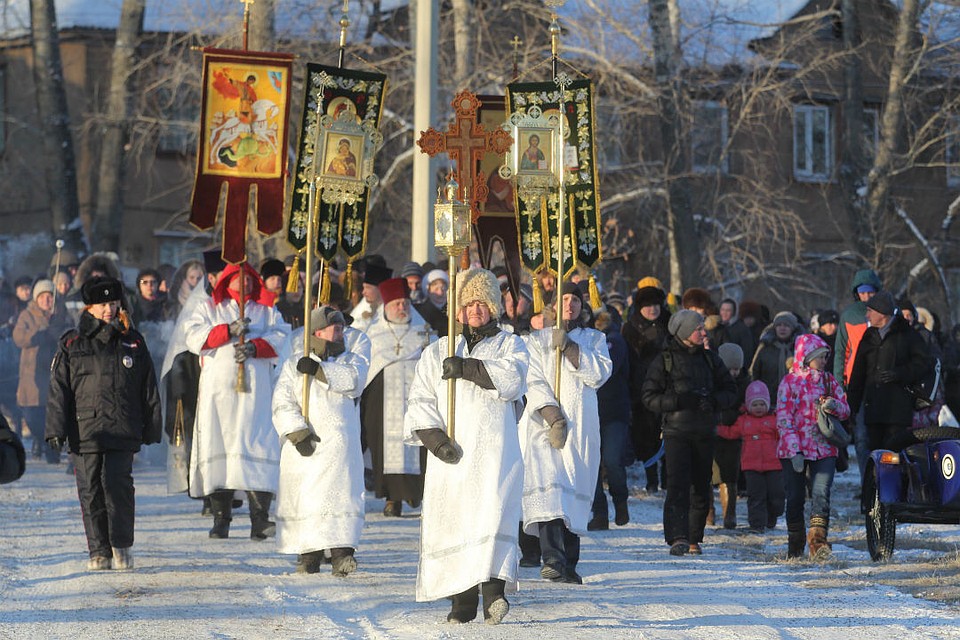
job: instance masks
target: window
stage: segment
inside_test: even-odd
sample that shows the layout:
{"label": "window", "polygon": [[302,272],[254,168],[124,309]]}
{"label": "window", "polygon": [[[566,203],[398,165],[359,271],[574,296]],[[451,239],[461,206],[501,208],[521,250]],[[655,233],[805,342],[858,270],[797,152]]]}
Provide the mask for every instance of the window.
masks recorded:
{"label": "window", "polygon": [[200,105],[199,80],[194,85],[192,76],[186,75],[185,71],[175,64],[160,64],[157,67],[156,75],[160,80],[152,90],[148,100],[158,121],[158,152],[191,155],[196,151]]}
{"label": "window", "polygon": [[951,187],[960,187],[960,116],[953,116],[948,119],[948,129],[946,139],[945,159],[947,179],[947,185]]}
{"label": "window", "polygon": [[795,105],[793,134],[794,140],[794,174],[797,179],[805,181],[828,181],[833,167],[833,134],[830,108],[825,106],[805,105]]}
{"label": "window", "polygon": [[871,167],[874,161],[879,141],[880,113],[878,109],[874,108],[866,108],[863,112],[863,130],[862,134],[863,138],[864,164],[867,167]]}
{"label": "window", "polygon": [[728,136],[728,116],[726,107],[719,102],[711,101],[699,101],[694,104],[693,128],[691,133],[692,155],[692,164],[694,172],[717,172],[726,173],[728,169],[727,157],[724,152]]}

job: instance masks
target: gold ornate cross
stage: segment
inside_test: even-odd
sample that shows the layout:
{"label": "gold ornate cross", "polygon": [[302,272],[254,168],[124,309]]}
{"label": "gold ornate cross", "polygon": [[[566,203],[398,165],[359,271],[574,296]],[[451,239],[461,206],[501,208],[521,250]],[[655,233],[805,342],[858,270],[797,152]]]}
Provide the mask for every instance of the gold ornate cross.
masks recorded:
{"label": "gold ornate cross", "polygon": [[432,128],[422,132],[417,143],[423,152],[432,157],[442,152],[446,152],[451,161],[457,165],[453,176],[463,189],[465,199],[471,205],[471,216],[474,223],[479,218],[482,204],[486,202],[489,191],[486,174],[480,169],[480,162],[487,151],[502,155],[509,149],[513,142],[512,138],[500,127],[488,132],[478,120],[478,111],[481,104],[477,96],[469,91],[465,90],[456,95],[451,104],[455,112],[455,119],[446,132],[438,131]]}

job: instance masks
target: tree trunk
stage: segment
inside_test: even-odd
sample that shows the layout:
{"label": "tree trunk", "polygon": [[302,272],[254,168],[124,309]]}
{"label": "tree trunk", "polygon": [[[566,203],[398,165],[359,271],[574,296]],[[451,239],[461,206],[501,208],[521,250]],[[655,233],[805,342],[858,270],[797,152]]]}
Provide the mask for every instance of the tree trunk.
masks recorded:
{"label": "tree trunk", "polygon": [[[880,136],[873,168],[870,172],[866,200],[867,214],[870,220],[879,221],[887,215],[896,151],[904,119],[903,108],[903,91],[915,61],[916,51],[913,41],[919,19],[919,0],[903,0],[895,36],[894,55],[889,75],[889,82],[881,124]],[[883,239],[876,239],[870,261],[875,268],[880,266],[881,256],[885,253]]]}
{"label": "tree trunk", "polygon": [[[37,160],[42,164],[46,178],[50,209],[52,216],[52,232],[57,237],[65,237],[67,230],[79,217],[79,205],[77,187],[76,164],[61,58],[54,0],[30,0],[31,26],[34,59],[33,70],[43,152]],[[76,250],[82,247],[69,247]]]}
{"label": "tree trunk", "polygon": [[872,236],[869,225],[865,224],[864,200],[859,190],[865,183],[869,168],[865,160],[863,132],[863,81],[859,48],[862,42],[858,12],[858,0],[842,0],[843,39],[845,52],[844,69],[843,131],[839,175],[848,227],[851,249],[865,261],[872,253]]}
{"label": "tree trunk", "polygon": [[125,171],[125,147],[128,137],[128,123],[130,108],[130,86],[143,27],[145,0],[123,0],[112,58],[110,82],[105,115],[100,130],[101,148],[99,168],[96,206],[91,241],[91,246],[98,250],[119,252],[120,237],[123,209],[123,192]]}
{"label": "tree trunk", "polygon": [[276,35],[275,30],[275,0],[257,0],[251,5],[249,19],[248,48],[254,51],[272,51],[275,46]]}
{"label": "tree trunk", "polygon": [[467,88],[472,68],[473,49],[472,36],[473,9],[471,0],[452,0],[454,24],[455,68],[454,76],[456,92]]}
{"label": "tree trunk", "polygon": [[675,0],[649,0],[649,18],[653,39],[655,73],[658,90],[659,123],[664,157],[664,177],[667,183],[668,199],[668,222],[670,250],[671,277],[670,290],[678,294],[698,281],[700,253],[699,242],[694,225],[688,185],[688,152],[689,142],[683,122],[683,114],[687,111],[681,70],[682,57],[678,36],[679,10]]}

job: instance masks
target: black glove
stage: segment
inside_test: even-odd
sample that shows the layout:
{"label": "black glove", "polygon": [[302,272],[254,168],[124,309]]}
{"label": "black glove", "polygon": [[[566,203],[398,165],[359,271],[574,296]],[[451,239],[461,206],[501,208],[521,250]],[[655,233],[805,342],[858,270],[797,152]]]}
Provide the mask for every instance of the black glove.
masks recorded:
{"label": "black glove", "polygon": [[315,375],[320,366],[319,362],[309,357],[304,356],[297,361],[296,368],[298,372],[304,374],[312,376]]}
{"label": "black glove", "polygon": [[250,317],[244,317],[243,319],[239,319],[229,323],[228,327],[230,336],[235,337],[239,337],[248,333],[249,331]]}
{"label": "black glove", "polygon": [[416,430],[417,435],[426,448],[441,461],[448,464],[456,464],[462,457],[462,452],[454,444],[443,430],[438,428]]}
{"label": "black glove", "polygon": [[701,411],[709,413],[716,411],[716,402],[711,395],[700,396],[698,407]]}
{"label": "black glove", "polygon": [[256,346],[251,342],[238,343],[240,342],[234,344],[235,351],[234,358],[236,363],[242,363],[255,356]]}
{"label": "black glove", "polygon": [[878,378],[879,382],[884,383],[890,383],[897,382],[898,377],[897,373],[893,370],[882,370],[878,372]]}
{"label": "black glove", "polygon": [[326,355],[331,358],[335,358],[344,353],[346,349],[343,342],[328,341]]}
{"label": "black glove", "polygon": [[56,436],[45,439],[50,448],[57,452],[62,451],[64,443],[63,439],[59,437]]}
{"label": "black glove", "polygon": [[442,365],[442,379],[446,380],[453,378],[464,378],[464,358],[457,356],[444,358]]}
{"label": "black glove", "polygon": [[466,358],[462,360],[462,378],[473,383],[482,388],[490,390],[496,389],[490,377],[482,360],[471,358]]}
{"label": "black glove", "polygon": [[698,410],[700,407],[701,395],[691,391],[689,391],[678,394],[677,400],[678,410]]}
{"label": "black glove", "polygon": [[314,453],[316,447],[316,443],[320,442],[320,438],[313,433],[309,428],[304,428],[287,434],[287,438],[295,447],[301,456],[308,457]]}

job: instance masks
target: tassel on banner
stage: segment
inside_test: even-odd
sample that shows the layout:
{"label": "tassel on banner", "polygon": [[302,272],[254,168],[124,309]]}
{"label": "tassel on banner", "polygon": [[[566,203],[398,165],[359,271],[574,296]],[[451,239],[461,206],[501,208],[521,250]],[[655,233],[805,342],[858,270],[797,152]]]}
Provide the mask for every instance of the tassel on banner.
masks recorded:
{"label": "tassel on banner", "polygon": [[300,254],[298,251],[295,255],[290,271],[286,288],[286,293],[296,293],[299,288],[299,270]]}
{"label": "tassel on banner", "polygon": [[596,281],[595,276],[591,274],[589,278],[589,286],[590,304],[594,311],[600,309],[603,305],[599,290]]}
{"label": "tassel on banner", "polygon": [[349,262],[346,268],[343,287],[344,289],[344,299],[348,301],[352,300],[353,286],[352,276],[353,274],[353,263]]}
{"label": "tassel on banner", "polygon": [[542,313],[544,305],[542,293],[538,279],[534,277],[532,282],[533,300],[533,313],[536,314]]}
{"label": "tassel on banner", "polygon": [[329,264],[325,264],[322,272],[319,294],[319,303],[324,305],[330,303],[331,289],[330,269]]}

